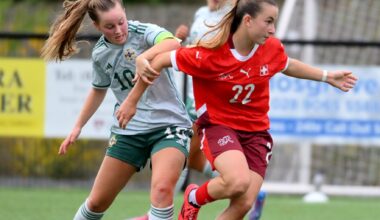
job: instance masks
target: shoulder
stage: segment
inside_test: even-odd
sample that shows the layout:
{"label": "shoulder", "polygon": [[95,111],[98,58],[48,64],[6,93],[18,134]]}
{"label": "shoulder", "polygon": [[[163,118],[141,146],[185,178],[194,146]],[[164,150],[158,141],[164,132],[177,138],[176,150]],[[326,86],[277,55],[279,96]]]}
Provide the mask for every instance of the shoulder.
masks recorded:
{"label": "shoulder", "polygon": [[129,20],[128,23],[128,31],[133,33],[144,34],[145,34],[147,30],[153,31],[156,30],[163,30],[163,28],[155,24],[149,23],[145,23],[134,20]]}
{"label": "shoulder", "polygon": [[194,18],[196,19],[200,17],[208,17],[208,15],[210,12],[209,8],[206,6],[202,6],[204,7],[200,7],[195,13]]}
{"label": "shoulder", "polygon": [[282,48],[284,47],[282,43],[278,38],[274,37],[269,37],[265,42],[263,45],[263,47],[268,48]]}
{"label": "shoulder", "polygon": [[92,51],[92,59],[95,60],[100,60],[103,55],[109,50],[109,46],[104,37],[105,36],[101,36],[100,38],[95,45]]}
{"label": "shoulder", "polygon": [[131,33],[144,34],[149,25],[147,23],[143,23],[138,21],[132,20],[128,20],[128,32]]}

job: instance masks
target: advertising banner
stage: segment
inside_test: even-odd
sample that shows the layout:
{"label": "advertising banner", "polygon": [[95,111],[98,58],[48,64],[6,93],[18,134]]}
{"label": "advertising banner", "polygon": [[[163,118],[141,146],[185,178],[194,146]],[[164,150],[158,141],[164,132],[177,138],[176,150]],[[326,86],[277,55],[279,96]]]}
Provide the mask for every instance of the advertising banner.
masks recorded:
{"label": "advertising banner", "polygon": [[[92,88],[91,81],[92,68],[91,61],[87,60],[69,60],[59,63],[51,62],[47,63],[46,99],[45,130],[45,136],[50,137],[65,137],[69,134],[75,123],[78,117],[91,88]],[[108,138],[110,134],[110,129],[113,119],[113,110],[116,100],[111,92],[109,91],[104,101],[96,112],[87,123],[83,129],[80,138]]]}
{"label": "advertising banner", "polygon": [[317,82],[292,78],[280,73],[271,79],[271,108],[270,112],[271,124],[271,133],[278,140],[294,140],[303,141],[306,139],[314,143],[318,142],[329,143],[380,143],[380,67],[354,66],[335,66],[322,66],[323,69],[331,70],[344,69],[351,70],[359,79],[355,88],[349,92],[342,92],[326,83]]}
{"label": "advertising banner", "polygon": [[43,126],[45,101],[44,97],[45,93],[45,63],[39,59],[24,59],[0,58],[0,136],[20,136],[27,137],[32,136],[43,137]]}

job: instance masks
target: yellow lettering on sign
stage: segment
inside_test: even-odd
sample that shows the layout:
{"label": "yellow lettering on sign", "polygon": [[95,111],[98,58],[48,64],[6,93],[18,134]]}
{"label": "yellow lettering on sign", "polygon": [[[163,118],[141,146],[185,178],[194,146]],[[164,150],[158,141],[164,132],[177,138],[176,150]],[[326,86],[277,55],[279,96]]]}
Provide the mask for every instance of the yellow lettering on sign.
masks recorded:
{"label": "yellow lettering on sign", "polygon": [[40,59],[22,59],[0,58],[0,136],[27,136],[25,137],[35,136],[42,137],[44,132],[44,114],[45,92],[45,62]]}

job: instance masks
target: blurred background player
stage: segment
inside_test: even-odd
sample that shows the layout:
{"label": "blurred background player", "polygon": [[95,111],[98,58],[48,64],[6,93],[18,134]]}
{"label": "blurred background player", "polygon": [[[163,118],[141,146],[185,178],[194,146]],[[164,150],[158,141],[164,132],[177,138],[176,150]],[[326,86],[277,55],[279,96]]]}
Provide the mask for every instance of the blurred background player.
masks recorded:
{"label": "blurred background player", "polygon": [[[111,127],[111,135],[105,156],[97,175],[90,194],[86,200],[80,207],[75,215],[74,220],[94,220],[101,219],[117,195],[125,186],[133,175],[146,165],[147,160],[151,159],[152,173],[152,181],[150,198],[151,204],[149,215],[149,219],[157,220],[164,219],[173,219],[174,208],[173,201],[174,187],[183,168],[188,154],[187,148],[191,133],[191,122],[188,115],[171,78],[165,73],[158,80],[163,86],[153,86],[146,91],[143,99],[139,102],[136,115],[124,130],[117,122]],[[112,90],[117,100],[115,107],[115,114],[133,86],[132,80],[137,72],[153,71],[146,61],[151,59],[160,52],[172,50],[181,46],[171,33],[156,25],[127,20],[125,10],[120,0],[84,0],[70,1],[66,0],[64,4],[64,13],[56,20],[51,29],[50,36],[43,49],[42,56],[48,60],[63,60],[76,52],[74,39],[84,17],[88,13],[96,28],[103,34],[93,49],[92,58],[93,64],[92,87],[73,129],[60,146],[59,154],[65,154],[79,136],[82,129],[103,101],[108,88]]]}

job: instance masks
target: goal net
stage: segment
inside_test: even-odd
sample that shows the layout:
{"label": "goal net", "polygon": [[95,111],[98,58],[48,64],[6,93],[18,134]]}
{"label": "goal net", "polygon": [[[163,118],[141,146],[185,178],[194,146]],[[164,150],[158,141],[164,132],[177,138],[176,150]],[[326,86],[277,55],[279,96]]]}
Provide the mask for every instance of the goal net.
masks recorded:
{"label": "goal net", "polygon": [[344,95],[330,89],[327,85],[291,81],[281,78],[271,80],[271,128],[275,142],[273,157],[267,173],[266,180],[263,187],[270,192],[303,194],[314,190],[313,182],[315,176],[322,175],[324,180],[322,191],[330,195],[380,196],[380,115],[380,48],[380,0],[285,0],[282,5],[277,30],[278,37],[282,39],[285,44],[288,56],[328,69],[355,69],[354,73],[360,77],[356,89]]}

